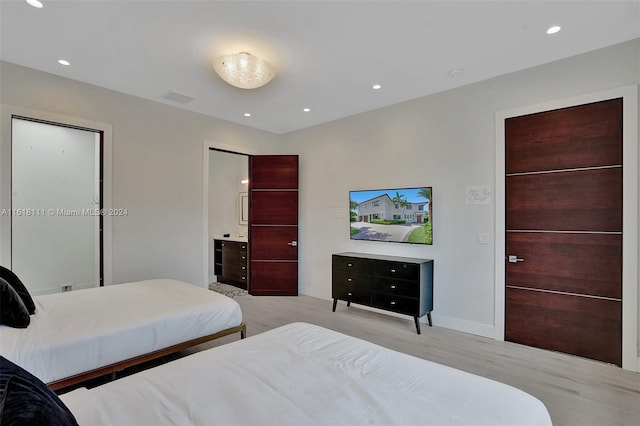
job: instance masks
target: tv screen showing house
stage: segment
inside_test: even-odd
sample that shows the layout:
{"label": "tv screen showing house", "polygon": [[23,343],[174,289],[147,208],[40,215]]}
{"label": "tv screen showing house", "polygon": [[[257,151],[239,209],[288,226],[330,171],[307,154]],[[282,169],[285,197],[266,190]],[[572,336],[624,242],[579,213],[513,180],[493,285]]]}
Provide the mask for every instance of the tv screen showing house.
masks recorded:
{"label": "tv screen showing house", "polygon": [[349,196],[350,220],[350,239],[421,244],[433,244],[432,187],[416,187],[414,188],[400,188],[377,190],[362,190],[350,191]]}

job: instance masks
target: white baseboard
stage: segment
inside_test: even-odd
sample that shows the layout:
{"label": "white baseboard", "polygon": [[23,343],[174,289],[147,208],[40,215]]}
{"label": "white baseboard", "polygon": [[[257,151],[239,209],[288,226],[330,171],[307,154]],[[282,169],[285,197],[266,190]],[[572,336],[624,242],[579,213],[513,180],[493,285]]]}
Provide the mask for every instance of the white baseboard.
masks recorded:
{"label": "white baseboard", "polygon": [[73,290],[87,289],[88,288],[98,287],[100,285],[96,285],[96,283],[90,282],[91,283],[87,283],[73,284]]}
{"label": "white baseboard", "polygon": [[48,288],[36,290],[29,290],[29,292],[32,297],[37,296],[45,295],[50,294],[57,293],[61,292],[59,287],[50,287]]}
{"label": "white baseboard", "polygon": [[434,325],[462,332],[489,338],[495,341],[495,329],[493,325],[474,322],[432,313],[432,318]]}
{"label": "white baseboard", "polygon": [[[30,296],[38,296],[57,293],[63,292],[61,290],[61,286],[57,287],[50,287],[33,291],[29,290]],[[72,283],[72,291],[97,287],[96,283],[92,282],[85,283]]]}
{"label": "white baseboard", "polygon": [[[489,338],[494,339],[495,330],[493,325],[484,324],[436,314],[437,313],[432,313],[432,322],[434,326],[446,328],[462,332]],[[374,312],[405,319],[412,319],[412,316],[392,312],[354,303],[353,305],[361,309],[368,310]],[[305,295],[331,301],[334,299],[328,299],[324,297],[311,294],[307,294]],[[429,323],[426,315],[420,319],[421,323],[425,324]],[[338,301],[343,303],[347,303],[343,301]]]}

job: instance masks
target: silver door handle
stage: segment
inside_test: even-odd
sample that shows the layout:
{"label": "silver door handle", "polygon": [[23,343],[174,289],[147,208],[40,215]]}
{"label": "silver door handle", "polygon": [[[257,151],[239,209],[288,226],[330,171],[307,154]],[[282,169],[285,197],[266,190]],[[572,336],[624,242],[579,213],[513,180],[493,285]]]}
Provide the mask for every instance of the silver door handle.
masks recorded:
{"label": "silver door handle", "polygon": [[296,247],[297,245],[297,241],[293,240],[295,241],[288,242],[287,244],[293,247]]}
{"label": "silver door handle", "polygon": [[519,258],[515,255],[509,255],[508,258],[508,262],[513,263],[524,262],[525,260],[526,259],[520,258]]}

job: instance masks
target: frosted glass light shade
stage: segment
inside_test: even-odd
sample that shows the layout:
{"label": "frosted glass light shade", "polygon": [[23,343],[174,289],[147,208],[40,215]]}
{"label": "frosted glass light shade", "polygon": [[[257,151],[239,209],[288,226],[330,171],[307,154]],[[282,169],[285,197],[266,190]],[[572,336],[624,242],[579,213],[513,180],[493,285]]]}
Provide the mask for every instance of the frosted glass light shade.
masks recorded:
{"label": "frosted glass light shade", "polygon": [[225,55],[217,58],[213,65],[216,72],[223,80],[233,86],[244,89],[253,89],[258,88],[268,83],[275,76],[275,72],[272,66],[267,62],[257,57],[246,52],[234,53],[236,54]]}

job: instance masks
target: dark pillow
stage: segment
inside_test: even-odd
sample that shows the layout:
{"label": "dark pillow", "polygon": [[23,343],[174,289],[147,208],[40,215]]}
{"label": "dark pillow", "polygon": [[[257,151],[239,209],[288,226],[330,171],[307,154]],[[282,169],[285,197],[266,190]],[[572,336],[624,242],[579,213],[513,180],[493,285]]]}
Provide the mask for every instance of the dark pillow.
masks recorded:
{"label": "dark pillow", "polygon": [[30,316],[22,300],[18,294],[8,282],[2,278],[0,278],[0,323],[15,328],[26,328],[30,323]]}
{"label": "dark pillow", "polygon": [[28,291],[22,282],[17,276],[17,275],[10,270],[0,265],[0,277],[6,280],[14,289],[19,295],[23,302],[26,307],[29,314],[35,314],[35,304]]}
{"label": "dark pillow", "polygon": [[43,382],[25,370],[0,355],[0,425],[45,425],[55,426],[78,425],[74,416],[54,392],[49,389]]}

